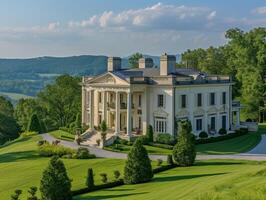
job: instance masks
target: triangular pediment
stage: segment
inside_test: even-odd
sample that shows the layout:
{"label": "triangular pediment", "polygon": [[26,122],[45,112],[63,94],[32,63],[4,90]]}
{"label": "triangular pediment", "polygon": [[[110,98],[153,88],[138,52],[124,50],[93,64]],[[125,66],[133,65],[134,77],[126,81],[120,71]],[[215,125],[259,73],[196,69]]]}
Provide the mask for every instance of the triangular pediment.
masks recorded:
{"label": "triangular pediment", "polygon": [[109,72],[108,72],[104,74],[96,77],[92,79],[88,82],[88,84],[93,85],[99,85],[97,84],[102,85],[129,85],[129,84],[126,80],[122,79],[119,77]]}
{"label": "triangular pediment", "polygon": [[154,111],[154,116],[159,117],[168,117],[166,116],[170,115],[161,108],[158,108],[158,109]]}

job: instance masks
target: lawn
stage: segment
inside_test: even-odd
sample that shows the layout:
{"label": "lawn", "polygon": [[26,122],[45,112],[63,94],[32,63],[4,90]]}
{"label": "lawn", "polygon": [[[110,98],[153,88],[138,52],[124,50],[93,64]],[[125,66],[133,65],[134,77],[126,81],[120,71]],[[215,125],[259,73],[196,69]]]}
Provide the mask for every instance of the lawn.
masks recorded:
{"label": "lawn", "polygon": [[[25,195],[28,188],[32,186],[36,186],[39,187],[40,180],[42,173],[43,169],[48,165],[49,158],[44,158],[39,156],[36,151],[37,147],[36,142],[42,138],[39,136],[35,136],[31,137],[21,138],[7,145],[0,148],[0,189],[1,199],[9,199],[11,195],[15,189],[22,189]],[[113,170],[119,170],[122,172],[124,164],[124,160],[114,159],[101,159],[96,159],[88,160],[66,159],[62,159],[66,166],[69,177],[73,180],[72,185],[72,189],[78,189],[84,187],[87,170],[90,167],[94,169],[96,185],[100,183],[100,178],[99,173],[104,172],[108,174],[108,177],[111,181],[113,178]],[[22,199],[26,199],[26,197],[22,195]]]}
{"label": "lawn", "polygon": [[74,135],[65,131],[61,130],[54,130],[56,131],[49,132],[49,134],[58,139],[69,141],[74,141],[75,137]]}
{"label": "lawn", "polygon": [[100,191],[90,193],[75,197],[74,200],[83,200],[87,199],[94,200],[103,200],[107,199],[122,200],[152,200],[156,199],[173,200],[226,200],[230,199],[235,200],[266,200],[266,162],[219,160],[210,160],[206,161],[197,162],[195,166],[184,168],[177,168],[160,173],[155,175],[153,181],[148,183],[135,185],[126,185]]}

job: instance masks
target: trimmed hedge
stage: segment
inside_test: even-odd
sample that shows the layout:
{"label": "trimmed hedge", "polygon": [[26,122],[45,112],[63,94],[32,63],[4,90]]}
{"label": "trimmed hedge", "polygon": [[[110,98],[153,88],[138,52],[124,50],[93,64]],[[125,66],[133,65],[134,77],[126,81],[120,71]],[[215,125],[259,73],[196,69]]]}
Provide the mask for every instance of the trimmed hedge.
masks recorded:
{"label": "trimmed hedge", "polygon": [[154,143],[150,143],[147,145],[160,148],[172,150],[173,148],[173,146],[171,145],[166,144]]}
{"label": "trimmed hedge", "polygon": [[119,180],[107,183],[106,184],[96,185],[92,188],[84,188],[77,190],[72,191],[72,195],[74,196],[83,194],[99,190],[111,188],[119,186],[124,185],[124,183],[123,179],[119,179]]}
{"label": "trimmed hedge", "polygon": [[75,153],[75,151],[69,148],[61,146],[62,145],[52,145],[48,143],[44,143],[43,145],[39,146],[38,151],[38,153],[42,156],[47,157],[56,156],[54,155],[61,157],[65,155],[71,155]]}
{"label": "trimmed hedge", "polygon": [[249,132],[245,129],[241,130],[237,130],[235,133],[231,133],[224,135],[216,137],[211,137],[204,139],[200,139],[196,140],[196,144],[201,144],[212,143],[222,141],[233,138],[247,134]]}
{"label": "trimmed hedge", "polygon": [[156,143],[166,144],[170,145],[174,145],[176,142],[176,141],[172,135],[168,133],[160,133],[162,134],[158,134],[155,139]]}
{"label": "trimmed hedge", "polygon": [[204,131],[203,131],[199,133],[199,138],[208,138],[208,133]]}

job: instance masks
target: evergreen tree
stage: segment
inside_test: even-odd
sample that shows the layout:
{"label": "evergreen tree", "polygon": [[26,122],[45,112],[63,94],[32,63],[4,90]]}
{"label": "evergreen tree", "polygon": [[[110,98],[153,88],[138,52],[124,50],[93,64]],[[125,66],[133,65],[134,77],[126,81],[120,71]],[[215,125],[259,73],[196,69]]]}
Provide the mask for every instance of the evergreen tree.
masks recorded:
{"label": "evergreen tree", "polygon": [[195,140],[192,133],[190,132],[192,131],[191,124],[189,121],[182,121],[179,123],[178,134],[178,141],[176,145],[174,146],[173,151],[173,157],[177,164],[181,166],[190,166],[194,163],[196,155],[195,144]]}
{"label": "evergreen tree", "polygon": [[150,124],[148,127],[147,133],[147,137],[149,141],[149,142],[153,142],[153,134],[154,136],[153,132],[153,128]]}
{"label": "evergreen tree", "polygon": [[124,172],[124,180],[126,184],[134,184],[146,182],[151,180],[153,176],[152,168],[150,158],[149,160],[148,154],[146,150],[143,146],[141,140],[137,139],[128,154],[128,157],[125,165]]}
{"label": "evergreen tree", "polygon": [[57,157],[52,157],[48,166],[44,171],[43,174],[41,181],[40,186],[41,195],[43,200],[70,200],[72,199],[71,188],[71,181],[68,176],[66,170],[66,169],[62,161]]}
{"label": "evergreen tree", "polygon": [[31,117],[29,122],[28,125],[27,131],[34,131],[40,133],[42,132],[41,124],[37,115],[35,114],[34,113]]}
{"label": "evergreen tree", "polygon": [[94,187],[94,183],[93,170],[92,168],[89,168],[88,171],[86,182],[87,187],[90,189],[92,189]]}
{"label": "evergreen tree", "polygon": [[26,199],[29,200],[38,200],[37,196],[36,198],[37,187],[33,187],[35,186],[31,187],[30,188],[28,191],[29,195],[31,195]]}
{"label": "evergreen tree", "polygon": [[77,113],[75,123],[75,127],[76,129],[80,129],[81,127],[81,114],[79,113]]}

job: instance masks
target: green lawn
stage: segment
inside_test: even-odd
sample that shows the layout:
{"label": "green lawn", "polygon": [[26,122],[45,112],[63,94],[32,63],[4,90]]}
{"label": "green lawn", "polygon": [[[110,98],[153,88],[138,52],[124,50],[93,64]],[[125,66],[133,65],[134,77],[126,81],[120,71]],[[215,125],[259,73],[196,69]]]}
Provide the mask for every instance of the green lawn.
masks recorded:
{"label": "green lawn", "polygon": [[264,162],[238,161],[226,160],[211,160],[205,161],[197,162],[195,166],[184,168],[177,168],[160,173],[155,176],[152,182],[135,185],[126,185],[100,191],[90,193],[75,197],[74,200],[121,200],[153,200],[157,199],[170,200],[226,200],[266,200],[266,163]]}
{"label": "green lawn", "polygon": [[65,131],[61,130],[57,130],[55,131],[49,132],[49,134],[58,139],[69,141],[74,141],[75,137],[74,135]]}
{"label": "green lawn", "polygon": [[[16,189],[22,189],[25,195],[28,188],[32,186],[36,186],[39,187],[40,180],[42,173],[43,169],[48,165],[49,158],[44,158],[39,156],[36,151],[37,149],[37,141],[42,138],[39,136],[35,136],[31,137],[21,138],[7,145],[0,148],[0,192],[1,196],[0,199],[9,199],[11,194]],[[72,189],[78,189],[84,187],[87,170],[90,167],[94,169],[96,185],[100,183],[100,178],[99,173],[104,172],[108,174],[108,177],[111,181],[113,178],[113,171],[117,169],[122,172],[124,164],[124,160],[114,159],[96,159],[88,160],[66,159],[62,159],[66,166],[68,174],[73,181],[72,184]],[[24,195],[22,199],[26,199]]]}

